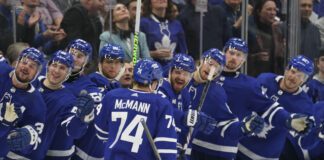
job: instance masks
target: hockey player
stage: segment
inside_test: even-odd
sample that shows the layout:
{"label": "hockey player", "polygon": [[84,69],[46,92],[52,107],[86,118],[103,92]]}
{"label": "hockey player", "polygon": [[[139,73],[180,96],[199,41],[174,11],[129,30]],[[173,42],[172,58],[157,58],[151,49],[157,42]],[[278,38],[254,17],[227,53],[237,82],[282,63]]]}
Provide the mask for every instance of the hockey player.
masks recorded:
{"label": "hockey player", "polygon": [[39,92],[34,87],[31,83],[37,76],[41,70],[44,59],[43,54],[35,48],[27,48],[20,53],[16,67],[13,71],[11,68],[1,68],[0,71],[0,141],[0,159],[6,157],[12,159],[23,159],[22,153],[28,153],[36,149],[40,141],[39,135],[42,133],[44,126],[46,107]]}
{"label": "hockey player", "polygon": [[[227,96],[223,88],[215,82],[210,82],[210,86],[207,92],[205,100],[202,107],[202,112],[208,113],[210,115],[217,121],[217,127],[211,135],[206,135],[199,133],[193,138],[192,142],[193,146],[192,145],[191,159],[197,160],[222,159],[232,159],[231,155],[237,151],[236,145],[231,144],[229,140],[237,140],[243,136],[250,135],[261,132],[264,125],[264,122],[262,118],[254,114],[247,114],[245,118],[241,121],[232,113],[227,104]],[[198,107],[198,103],[202,94],[202,91],[207,82],[208,74],[213,74],[214,79],[219,76],[225,63],[225,58],[223,53],[217,49],[213,48],[204,52],[200,61],[200,65],[194,75],[189,89],[191,93],[193,101],[192,104],[193,108]],[[215,68],[215,73],[208,73],[214,70],[211,68]]]}
{"label": "hockey player", "polygon": [[[324,105],[324,101],[320,101],[314,105],[314,110],[316,111],[314,115],[316,122],[317,128],[313,130],[314,135],[310,134],[309,136],[314,136],[318,142],[313,146],[307,150],[306,154],[304,154],[304,158],[306,159],[310,159],[319,160],[324,159],[324,149],[323,151],[324,145]],[[304,151],[303,153],[305,153]]]}
{"label": "hockey player", "polygon": [[[303,126],[305,121],[301,118],[289,118],[290,113],[286,111],[277,103],[276,103],[262,94],[261,88],[257,81],[253,78],[238,72],[241,66],[245,62],[248,51],[247,44],[243,40],[236,38],[232,38],[225,44],[224,50],[226,57],[226,64],[218,83],[223,86],[228,96],[228,101],[231,111],[238,116],[238,118],[242,120],[245,116],[255,112],[261,115],[266,120],[267,124],[264,130],[259,134],[241,139],[238,145],[239,152],[238,158],[245,159],[241,155],[247,156],[252,159],[267,159],[268,153],[275,153],[279,155],[282,149],[277,148],[265,149],[260,149],[266,144],[260,140],[263,144],[259,146],[253,143],[249,143],[249,139],[261,139],[266,137],[267,131],[273,128],[273,126],[285,129],[293,127],[296,130],[300,131],[304,129]],[[228,140],[227,142],[232,144],[233,146],[237,146],[237,140]],[[272,141],[266,141],[274,146],[276,142]],[[229,156],[234,157],[236,152],[232,152]],[[299,127],[295,127],[296,124]]]}
{"label": "hockey player", "polygon": [[[46,77],[40,76],[38,82],[39,86],[36,86],[42,95],[47,107],[46,115],[46,119],[43,131],[41,135],[41,142],[36,150],[24,156],[30,159],[44,159],[47,151],[51,143],[57,128],[61,123],[61,122],[65,120],[64,128],[65,126],[69,135],[77,138],[81,136],[87,128],[87,125],[93,118],[93,102],[92,98],[90,96],[84,95],[79,96],[77,100],[73,94],[65,88],[62,84],[68,77],[70,75],[73,64],[73,57],[69,53],[61,51],[57,51],[50,60],[47,66],[47,72]],[[47,153],[54,157],[56,156],[60,157],[62,153],[56,152]]]}
{"label": "hockey player", "polygon": [[93,82],[99,87],[102,92],[103,96],[107,92],[113,89],[118,88],[120,87],[120,83],[117,81],[120,79],[122,72],[124,64],[124,56],[125,58],[124,52],[120,46],[107,43],[101,49],[99,55],[99,63],[98,67],[99,71],[91,74],[89,76],[92,82]]}
{"label": "hockey player", "polygon": [[125,62],[124,67],[125,70],[123,74],[119,80],[120,83],[122,87],[127,88],[132,88],[133,78],[133,70],[134,68],[132,62]]}
{"label": "hockey player", "polygon": [[[293,150],[284,150],[286,151],[282,153],[282,159],[287,159],[289,155],[292,158],[303,160],[308,160],[310,159],[319,160],[324,158],[324,149],[323,151],[324,143],[324,101],[321,101],[313,105],[314,110],[315,126],[311,131],[310,133],[305,136],[296,136],[293,142],[295,142],[293,148],[288,148],[287,145],[285,149],[291,149]],[[283,157],[284,154],[287,157]],[[288,153],[284,153],[287,152],[288,151]]]}
{"label": "hockey player", "polygon": [[[85,90],[91,96],[94,101],[94,108],[101,102],[102,96],[99,90],[95,84],[90,81],[89,76],[83,75],[83,70],[85,66],[88,62],[91,57],[92,51],[91,45],[87,42],[81,39],[77,39],[72,41],[68,47],[67,50],[72,54],[74,61],[72,72],[68,79],[63,83],[66,88],[72,92],[75,97],[79,96],[81,90]],[[95,130],[93,124],[94,123],[90,123],[88,128],[85,134],[81,138],[74,141],[74,138],[66,135],[66,129],[60,126],[58,127],[49,150],[48,153],[49,157],[51,154],[49,153],[65,153],[61,155],[60,159],[70,159],[76,149],[76,154],[85,159],[87,158],[88,154],[85,154],[85,150],[92,150],[98,152],[98,156],[103,156],[103,144],[100,140],[96,138],[94,134]],[[73,147],[75,143],[77,147]],[[46,158],[50,160],[50,157]],[[61,124],[63,125],[68,122]]]}
{"label": "hockey player", "polygon": [[169,101],[163,98],[158,94],[154,93],[158,86],[159,81],[162,77],[162,71],[159,65],[155,62],[151,60],[139,60],[134,67],[134,82],[133,89],[119,88],[107,93],[102,102],[101,110],[95,121],[98,136],[107,139],[107,144],[105,150],[105,159],[114,160],[131,159],[150,160],[155,159],[152,148],[150,146],[148,138],[145,135],[143,127],[139,122],[143,119],[147,125],[156,146],[158,152],[163,160],[175,160],[177,151],[176,148],[176,137],[172,107]]}
{"label": "hockey player", "polygon": [[[314,110],[312,101],[302,89],[300,86],[306,81],[308,77],[312,75],[314,68],[312,61],[304,56],[300,55],[291,59],[287,66],[285,71],[284,76],[277,75],[272,73],[264,73],[259,75],[257,79],[260,83],[265,94],[274,101],[277,102],[284,107],[284,109],[291,113],[297,113],[310,116],[314,115]],[[293,147],[298,147],[297,141],[295,141],[294,137],[290,136],[286,130],[278,127],[276,127],[269,131],[266,139],[250,139],[250,143],[256,143],[260,141],[264,144],[262,149],[270,149],[272,146],[265,142],[275,142],[276,148],[280,149],[284,149],[281,159],[290,159],[297,155],[289,151]],[[279,150],[275,153],[272,149],[272,158],[279,158],[277,154]],[[305,131],[301,132],[307,132],[311,127],[312,123],[308,123]],[[287,135],[289,140],[286,141]],[[307,121],[307,117],[304,117]],[[296,117],[299,115],[295,115]]]}
{"label": "hockey player", "polygon": [[[193,126],[199,130],[205,132],[203,133],[210,134],[214,130],[215,126],[213,123],[216,123],[214,119],[205,115],[204,113],[197,113],[197,111],[189,108],[191,103],[190,100],[190,95],[186,87],[190,81],[195,70],[195,63],[192,57],[186,54],[178,53],[174,57],[171,61],[170,66],[168,77],[164,79],[162,84],[158,92],[160,94],[171,102],[173,106],[175,120],[175,124],[177,128],[178,140],[177,147],[180,152],[183,148],[183,146],[186,142],[188,127]],[[197,121],[190,121],[190,119],[194,119]]]}
{"label": "hockey player", "polygon": [[318,101],[324,101],[324,48],[322,49],[321,49],[320,53],[317,59],[316,60],[316,64],[318,69],[318,73],[313,76],[303,87],[303,88],[308,94],[312,99],[315,104]]}

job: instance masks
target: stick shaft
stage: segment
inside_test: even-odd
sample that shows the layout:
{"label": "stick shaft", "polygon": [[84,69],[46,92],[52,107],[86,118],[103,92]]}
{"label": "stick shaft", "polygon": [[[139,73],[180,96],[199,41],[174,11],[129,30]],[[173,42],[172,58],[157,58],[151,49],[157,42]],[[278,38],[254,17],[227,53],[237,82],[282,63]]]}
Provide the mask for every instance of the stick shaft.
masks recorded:
{"label": "stick shaft", "polygon": [[153,149],[154,154],[157,160],[161,160],[161,158],[157,150],[157,148],[152,137],[146,124],[144,119],[141,119],[141,123],[144,128],[145,133],[148,139],[152,149]]}

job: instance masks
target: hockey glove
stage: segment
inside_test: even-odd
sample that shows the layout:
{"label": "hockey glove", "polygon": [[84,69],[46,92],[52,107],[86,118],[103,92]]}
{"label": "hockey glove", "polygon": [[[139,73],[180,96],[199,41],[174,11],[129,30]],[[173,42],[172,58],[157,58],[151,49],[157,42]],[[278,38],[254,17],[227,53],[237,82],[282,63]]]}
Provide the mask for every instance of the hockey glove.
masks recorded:
{"label": "hockey glove", "polygon": [[86,91],[82,90],[80,93],[80,94],[77,99],[76,105],[78,109],[77,108],[76,116],[80,118],[82,121],[86,123],[90,123],[94,118],[94,105],[95,107],[94,101],[90,95],[88,95]]}
{"label": "hockey glove", "polygon": [[215,126],[216,122],[215,119],[209,116],[202,112],[198,112],[197,110],[193,110],[189,109],[185,114],[186,114],[185,119],[186,126],[190,127],[194,127],[193,126],[198,129],[198,130],[203,132],[205,134],[211,134],[215,128],[216,124]]}
{"label": "hockey glove", "polygon": [[263,129],[265,125],[264,119],[259,116],[256,114],[251,114],[243,119],[243,123],[242,127],[241,127],[244,134],[248,136],[255,134],[256,134],[260,133]]}
{"label": "hockey glove", "polygon": [[302,135],[307,135],[311,130],[314,126],[314,120],[308,116],[303,114],[291,114],[290,118],[286,121],[286,126],[287,128],[296,132]]}
{"label": "hockey glove", "polygon": [[25,149],[30,146],[34,145],[37,142],[38,138],[38,134],[36,130],[33,127],[29,126],[23,126],[25,127],[15,129],[10,132],[7,137],[7,143],[10,151],[21,151]]}
{"label": "hockey glove", "polygon": [[120,88],[121,86],[121,84],[117,81],[115,82],[110,82],[106,87],[108,91],[110,91],[114,89]]}
{"label": "hockey glove", "polygon": [[16,103],[16,104],[8,102],[6,102],[6,104],[4,112],[2,112],[3,114],[0,120],[1,120],[2,123],[7,126],[14,126],[17,121],[22,115],[24,108],[24,107]]}

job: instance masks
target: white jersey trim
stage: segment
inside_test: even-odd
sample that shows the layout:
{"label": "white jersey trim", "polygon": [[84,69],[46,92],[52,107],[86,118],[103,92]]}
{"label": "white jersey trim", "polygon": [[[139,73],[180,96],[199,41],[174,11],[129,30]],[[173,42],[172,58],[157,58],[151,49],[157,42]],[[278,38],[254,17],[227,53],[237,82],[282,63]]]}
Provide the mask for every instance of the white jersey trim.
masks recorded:
{"label": "white jersey trim", "polygon": [[177,150],[169,149],[158,149],[158,151],[157,149],[158,153],[167,154],[177,154]]}
{"label": "white jersey trim", "polygon": [[154,142],[162,142],[160,141],[167,142],[171,142],[176,143],[177,141],[178,140],[174,138],[162,137],[156,137],[154,140]]}
{"label": "white jersey trim", "polygon": [[46,154],[47,156],[58,157],[66,157],[70,156],[74,153],[75,149],[75,146],[72,146],[70,149],[66,150],[48,150]]}
{"label": "white jersey trim", "polygon": [[194,138],[192,142],[192,143],[196,145],[210,150],[223,152],[232,153],[237,153],[238,149],[238,147],[234,147],[221,145],[214,144]]}
{"label": "white jersey trim", "polygon": [[94,127],[95,125],[96,130],[100,132],[101,133],[105,134],[109,134],[110,133],[103,130],[95,124]]}
{"label": "white jersey trim", "polygon": [[10,151],[9,151],[7,155],[8,158],[13,159],[26,160],[31,160],[27,158],[19,155]]}
{"label": "white jersey trim", "polygon": [[103,137],[97,134],[96,133],[97,138],[103,141],[107,141],[109,139],[107,137]]}
{"label": "white jersey trim", "polygon": [[238,146],[240,152],[242,153],[246,156],[254,160],[279,160],[279,158],[267,158],[259,155],[253,152],[239,143]]}
{"label": "white jersey trim", "polygon": [[225,137],[225,133],[227,129],[228,128],[234,123],[238,122],[239,121],[236,117],[236,119],[233,119],[232,122],[230,122],[223,127],[221,131],[221,136],[224,137]]}
{"label": "white jersey trim", "polygon": [[103,158],[99,158],[93,157],[89,155],[82,150],[80,148],[76,147],[76,155],[82,159],[91,160],[102,160],[105,158],[101,157]]}
{"label": "white jersey trim", "polygon": [[266,111],[266,112],[263,113],[261,117],[264,118],[265,118],[270,114],[273,109],[279,106],[279,103],[277,102],[273,103]]}

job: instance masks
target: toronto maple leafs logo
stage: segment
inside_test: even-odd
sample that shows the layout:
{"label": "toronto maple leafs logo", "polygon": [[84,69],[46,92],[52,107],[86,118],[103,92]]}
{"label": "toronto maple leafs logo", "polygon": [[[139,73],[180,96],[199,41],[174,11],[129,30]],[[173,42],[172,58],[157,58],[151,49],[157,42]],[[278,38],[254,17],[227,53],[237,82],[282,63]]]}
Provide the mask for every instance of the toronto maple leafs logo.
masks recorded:
{"label": "toronto maple leafs logo", "polygon": [[155,42],[154,45],[156,49],[169,49],[171,53],[170,57],[166,57],[165,59],[167,60],[172,59],[173,55],[174,52],[176,47],[176,43],[175,42],[171,43],[170,37],[166,35],[165,34],[162,38],[161,43],[159,42]]}
{"label": "toronto maple leafs logo", "polygon": [[266,139],[269,132],[270,131],[274,128],[271,124],[269,124],[265,123],[265,125],[261,132],[255,136],[259,137],[257,138],[262,138]]}

